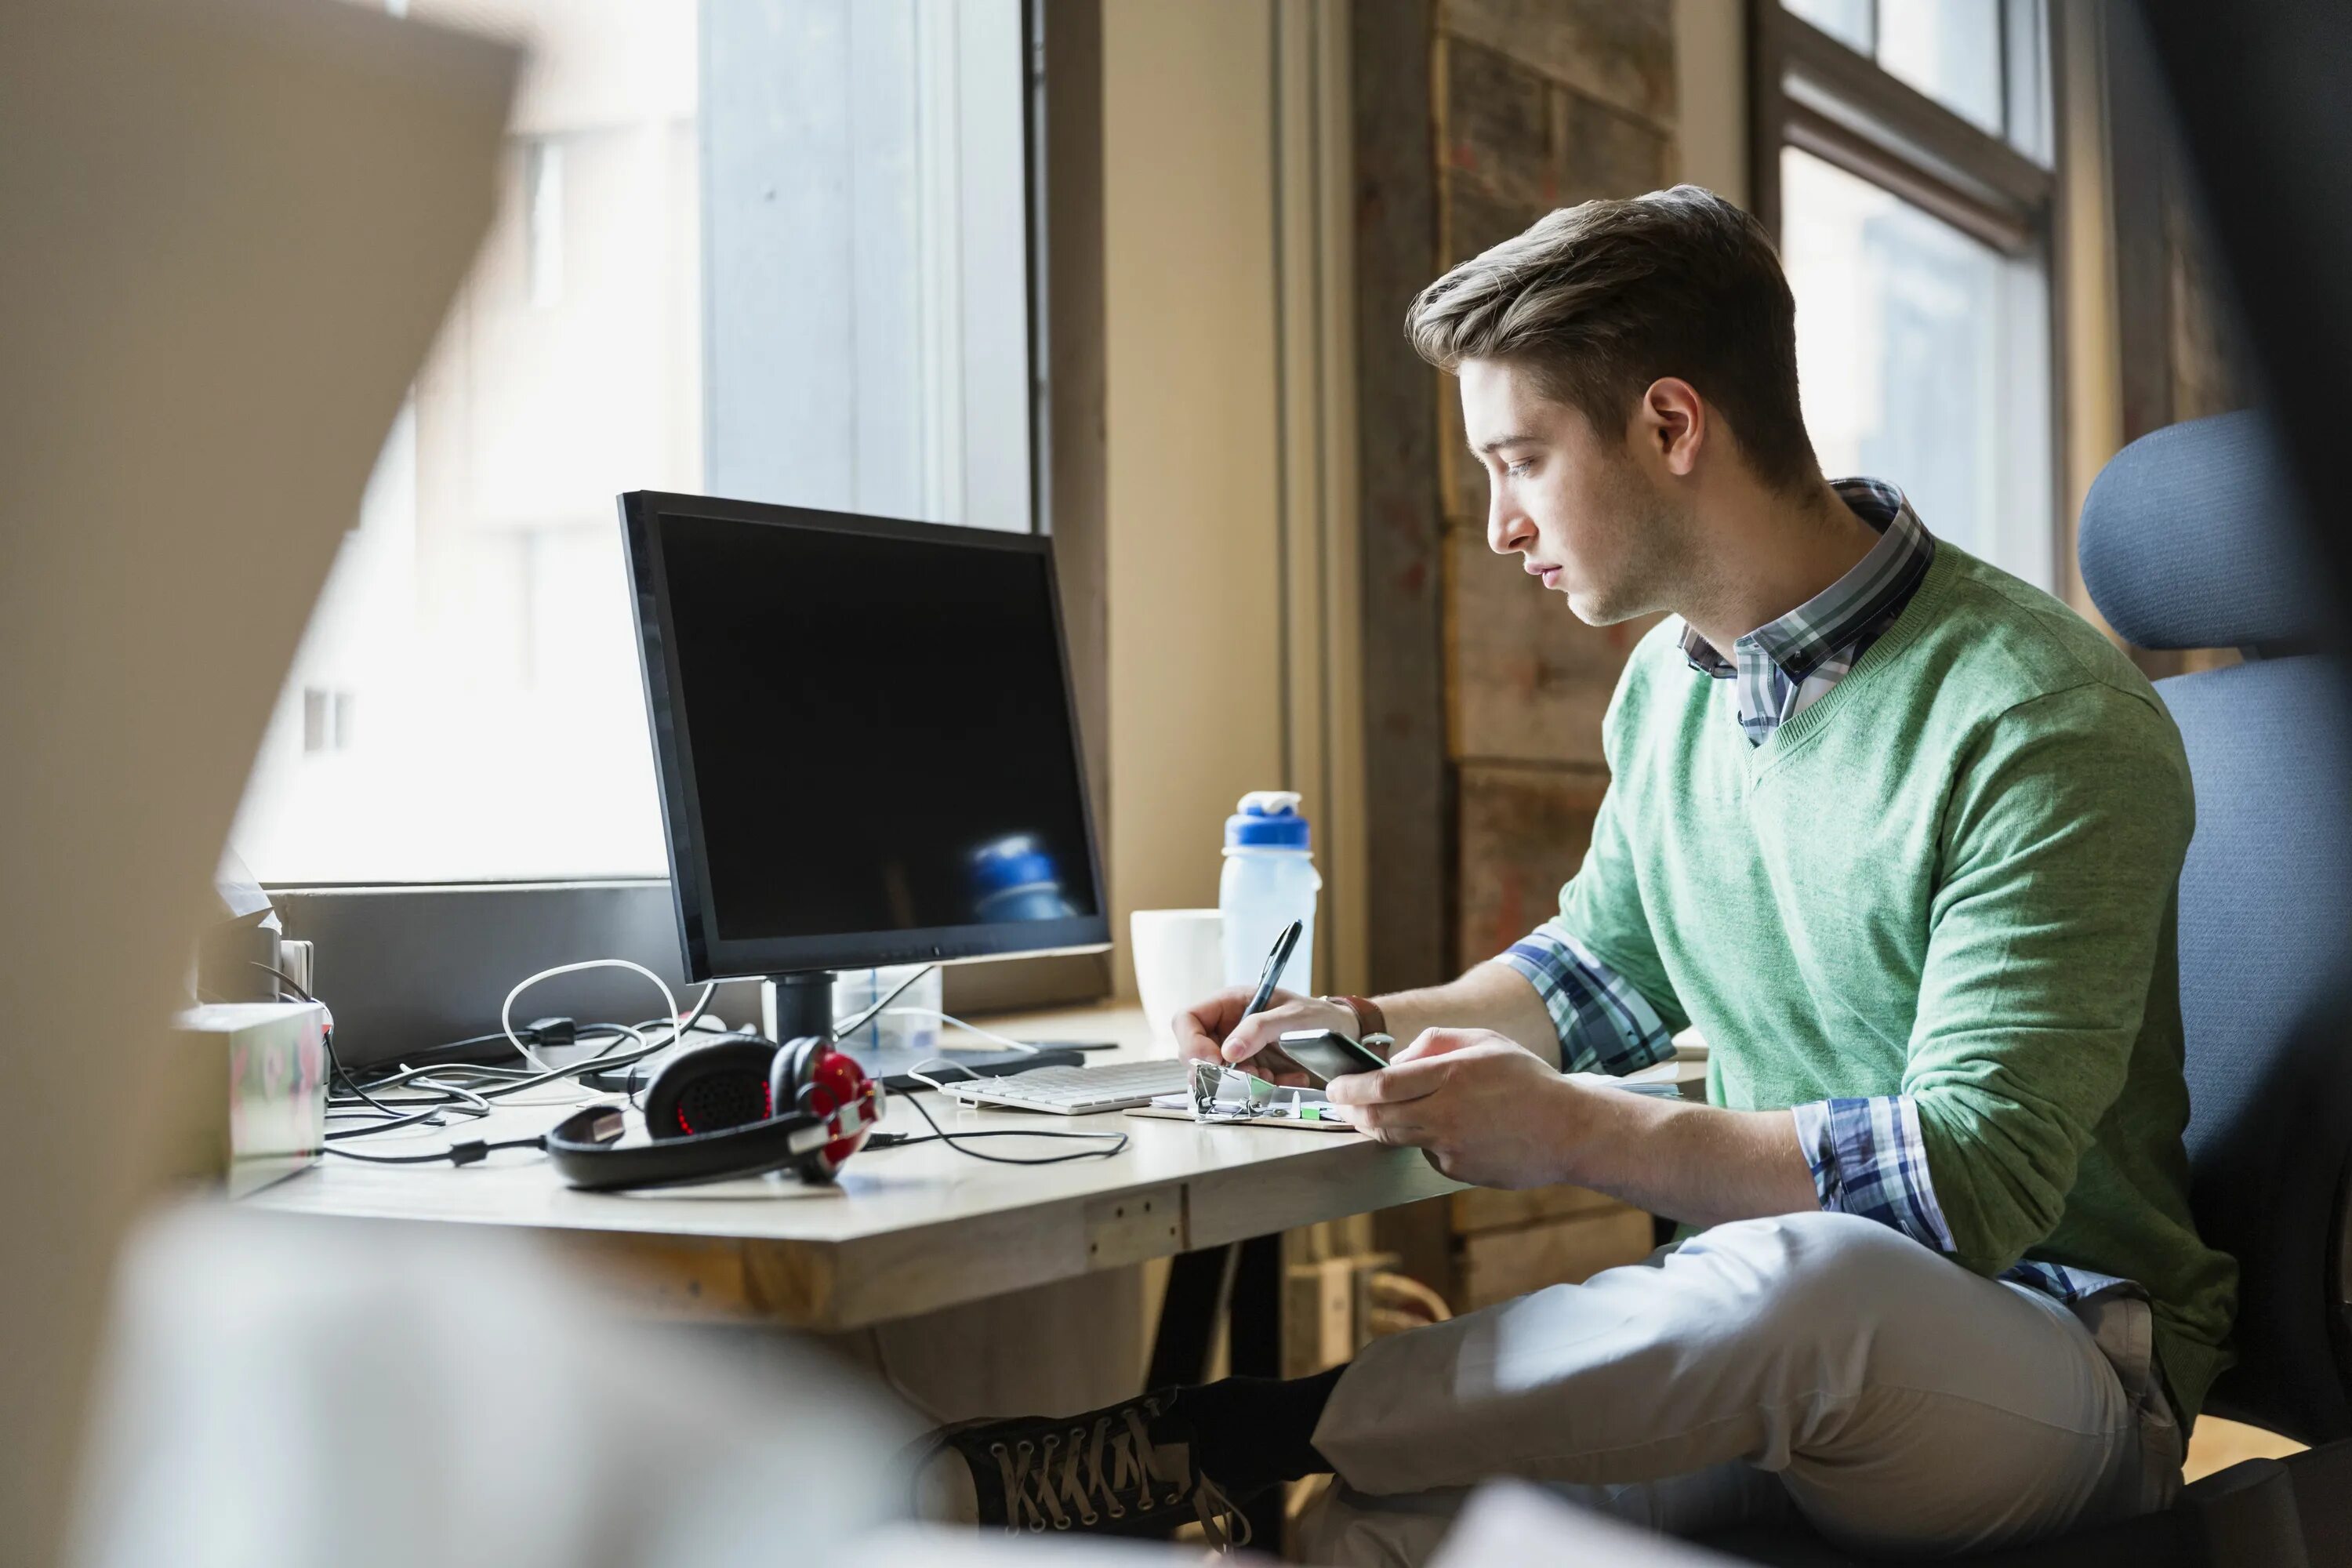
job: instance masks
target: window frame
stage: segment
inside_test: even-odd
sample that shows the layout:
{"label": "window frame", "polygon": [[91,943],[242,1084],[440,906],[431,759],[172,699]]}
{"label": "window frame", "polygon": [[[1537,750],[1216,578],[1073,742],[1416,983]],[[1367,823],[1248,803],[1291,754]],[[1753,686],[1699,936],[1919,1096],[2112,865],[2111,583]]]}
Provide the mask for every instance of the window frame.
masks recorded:
{"label": "window frame", "polygon": [[[1022,30],[1023,113],[1032,478],[1028,536],[1052,536],[1098,858],[1108,842],[1107,688],[1104,679],[1104,481],[1100,79],[1101,26],[1094,5],[1058,0],[1022,0]],[[669,902],[668,879],[585,874],[571,879],[491,878],[411,882],[270,882],[264,887],[284,913],[288,938],[320,940],[320,974],[341,967],[340,947],[399,954],[399,976],[371,975],[338,1010],[339,1030],[373,1034],[395,1022],[416,1033],[415,993],[436,992],[429,1013],[447,1018],[454,1037],[488,1026],[467,1021],[497,1015],[488,977],[506,974],[509,985],[541,966],[539,949],[559,933],[581,949],[572,956],[618,956],[643,963],[681,985],[684,948],[676,932],[655,952],[641,914],[649,899]],[[944,967],[947,1007],[970,1012],[1002,1011],[1096,1001],[1111,992],[1109,952],[1045,954]],[[473,909],[499,910],[497,921],[452,918]],[[1104,910],[1111,908],[1108,866],[1097,876]],[[401,1040],[401,1049],[423,1048],[433,1040]]]}
{"label": "window frame", "polygon": [[[2048,308],[2052,582],[2064,584],[2070,578],[2065,476],[2064,249],[2063,106],[2054,100],[2063,79],[2054,0],[2042,14],[2053,164],[2047,167],[1885,69],[1879,63],[1787,10],[1780,0],[1748,0],[1750,210],[1778,244],[1782,235],[1781,153],[1793,146],[1900,199],[2010,258],[2034,262],[2045,276]],[[2005,99],[2014,79],[2007,59],[2015,34],[2004,17],[2001,32]]]}

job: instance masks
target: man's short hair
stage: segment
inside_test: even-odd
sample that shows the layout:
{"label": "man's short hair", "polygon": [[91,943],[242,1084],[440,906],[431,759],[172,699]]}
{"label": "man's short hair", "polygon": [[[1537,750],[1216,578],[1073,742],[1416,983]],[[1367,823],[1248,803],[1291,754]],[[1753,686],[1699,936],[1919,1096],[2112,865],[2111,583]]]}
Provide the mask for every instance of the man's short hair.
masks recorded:
{"label": "man's short hair", "polygon": [[1639,394],[1661,376],[1686,380],[1720,414],[1752,469],[1775,488],[1794,489],[1819,473],[1800,407],[1792,296],[1769,237],[1754,218],[1708,190],[1684,184],[1626,200],[1594,200],[1554,211],[1520,235],[1450,270],[1422,291],[1408,312],[1406,333],[1422,357],[1450,372],[1470,358],[1502,361],[1532,373],[1547,395],[1584,413],[1602,435],[1622,432]]}

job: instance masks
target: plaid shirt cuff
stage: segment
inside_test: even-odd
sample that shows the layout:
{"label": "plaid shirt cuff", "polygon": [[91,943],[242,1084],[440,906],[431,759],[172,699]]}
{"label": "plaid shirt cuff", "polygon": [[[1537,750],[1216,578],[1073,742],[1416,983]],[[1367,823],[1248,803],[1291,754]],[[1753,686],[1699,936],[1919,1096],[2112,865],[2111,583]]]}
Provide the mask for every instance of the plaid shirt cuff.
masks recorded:
{"label": "plaid shirt cuff", "polygon": [[1550,1016],[1559,1044],[1563,1071],[1597,1071],[1620,1077],[1671,1058],[1675,1052],[1669,1029],[1631,984],[1591,952],[1554,920],[1516,943],[1497,959],[1531,983]]}
{"label": "plaid shirt cuff", "polygon": [[1944,1254],[1957,1248],[1935,1195],[1914,1100],[1906,1095],[1831,1100],[1795,1107],[1792,1113],[1800,1143],[1807,1158],[1822,1211],[1847,1213],[1877,1220]]}

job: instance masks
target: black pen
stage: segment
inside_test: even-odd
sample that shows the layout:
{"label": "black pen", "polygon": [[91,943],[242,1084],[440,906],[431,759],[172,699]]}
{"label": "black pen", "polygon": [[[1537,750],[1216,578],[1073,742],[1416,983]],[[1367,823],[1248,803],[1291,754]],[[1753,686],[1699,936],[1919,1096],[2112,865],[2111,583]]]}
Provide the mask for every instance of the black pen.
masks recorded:
{"label": "black pen", "polygon": [[1288,924],[1276,939],[1255,991],[1242,1016],[1244,1019],[1265,1009],[1276,987],[1277,981],[1303,933],[1303,922],[1295,921]]}

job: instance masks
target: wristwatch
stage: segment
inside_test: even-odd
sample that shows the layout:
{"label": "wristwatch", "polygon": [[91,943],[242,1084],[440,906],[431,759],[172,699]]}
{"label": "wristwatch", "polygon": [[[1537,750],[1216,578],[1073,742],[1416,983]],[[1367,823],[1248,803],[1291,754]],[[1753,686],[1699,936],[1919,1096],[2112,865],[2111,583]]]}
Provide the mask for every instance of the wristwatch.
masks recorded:
{"label": "wristwatch", "polygon": [[1384,1014],[1376,1003],[1367,998],[1352,995],[1329,995],[1318,999],[1346,1007],[1353,1016],[1356,1025],[1355,1036],[1359,1043],[1384,1057],[1390,1054],[1394,1043],[1387,1029]]}

